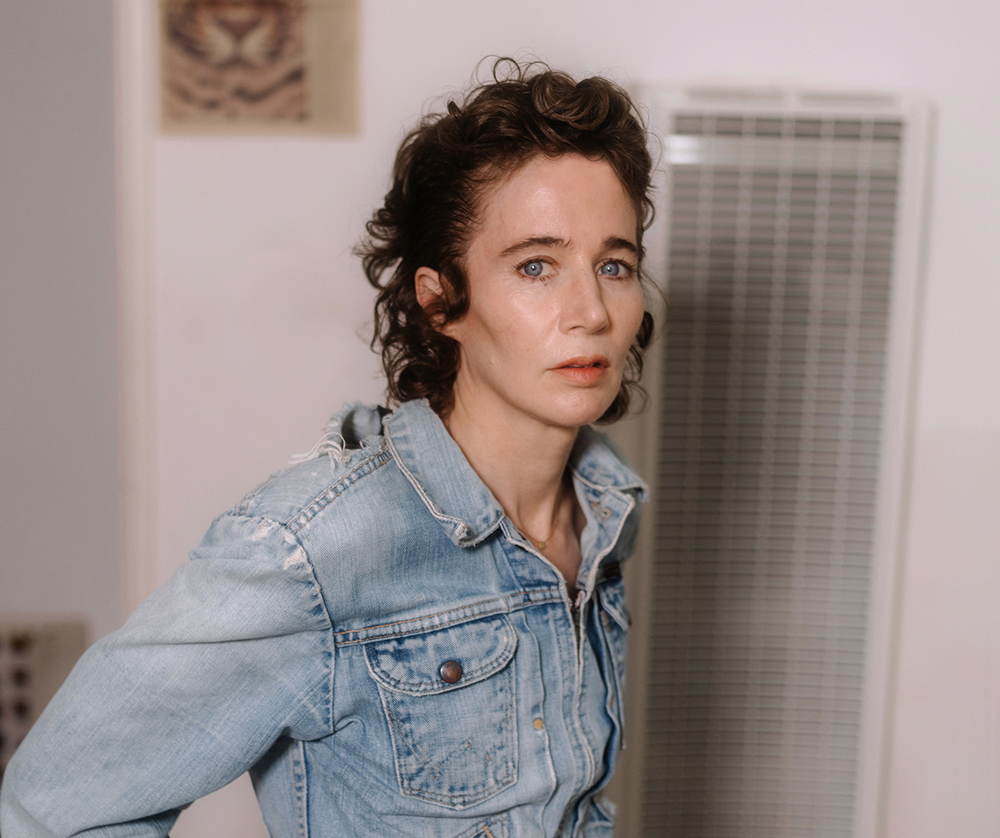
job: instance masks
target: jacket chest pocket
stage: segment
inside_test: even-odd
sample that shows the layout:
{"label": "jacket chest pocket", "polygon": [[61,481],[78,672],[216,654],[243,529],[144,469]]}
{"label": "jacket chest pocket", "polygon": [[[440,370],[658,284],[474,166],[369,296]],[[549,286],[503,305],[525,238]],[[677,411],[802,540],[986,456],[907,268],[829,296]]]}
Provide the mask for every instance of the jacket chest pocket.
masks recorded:
{"label": "jacket chest pocket", "polygon": [[451,809],[464,809],[501,792],[517,781],[517,755],[514,658],[517,636],[504,614],[416,635],[373,642],[364,647],[368,668],[377,685],[388,724],[400,792]]}

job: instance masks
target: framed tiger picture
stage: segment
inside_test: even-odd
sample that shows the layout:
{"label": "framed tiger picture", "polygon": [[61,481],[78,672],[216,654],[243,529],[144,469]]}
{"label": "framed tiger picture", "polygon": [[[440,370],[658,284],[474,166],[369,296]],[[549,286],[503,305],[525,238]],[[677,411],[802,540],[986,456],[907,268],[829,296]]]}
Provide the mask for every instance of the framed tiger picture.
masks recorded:
{"label": "framed tiger picture", "polygon": [[160,0],[160,55],[161,127],[166,133],[347,134],[356,131],[357,0]]}

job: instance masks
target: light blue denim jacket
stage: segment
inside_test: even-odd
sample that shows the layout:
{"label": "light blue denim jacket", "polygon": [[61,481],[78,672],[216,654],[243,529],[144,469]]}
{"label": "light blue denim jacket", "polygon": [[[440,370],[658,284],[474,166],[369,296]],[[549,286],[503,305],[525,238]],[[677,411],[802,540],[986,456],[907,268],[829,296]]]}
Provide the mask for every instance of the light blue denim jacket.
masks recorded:
{"label": "light blue denim jacket", "polygon": [[425,401],[406,402],[392,414],[355,404],[337,415],[315,457],[275,475],[214,522],[188,564],[138,608],[122,629],[91,647],[16,753],[5,778],[0,806],[2,836],[165,836],[184,806],[249,770],[272,838],[345,838],[388,835],[427,838],[533,838],[544,836],[610,836],[612,815],[596,794],[609,778],[620,743],[627,615],[618,563],[633,549],[644,486],[599,433],[582,428],[571,462],[577,496],[586,516],[577,602],[571,604],[562,577],[516,529]]}

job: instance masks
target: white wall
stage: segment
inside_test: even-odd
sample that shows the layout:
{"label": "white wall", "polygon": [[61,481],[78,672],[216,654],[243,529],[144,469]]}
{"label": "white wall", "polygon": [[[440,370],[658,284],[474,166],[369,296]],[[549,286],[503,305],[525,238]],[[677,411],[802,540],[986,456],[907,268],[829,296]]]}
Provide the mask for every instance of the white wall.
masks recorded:
{"label": "white wall", "polygon": [[[902,637],[886,835],[892,838],[929,838],[947,834],[976,838],[1000,835],[998,752],[1000,681],[1000,330],[994,326],[1000,306],[996,233],[1000,224],[1000,156],[993,151],[1000,132],[1000,51],[996,46],[1000,8],[983,0],[899,2],[895,0],[708,0],[674,5],[657,0],[505,2],[474,0],[362,0],[361,133],[348,139],[279,140],[159,138],[155,146],[155,276],[158,304],[160,578],[172,574],[211,519],[295,452],[310,448],[327,415],[348,399],[377,400],[376,362],[356,333],[370,315],[371,293],[349,251],[385,187],[393,149],[429,97],[464,85],[478,59],[489,53],[531,52],[574,72],[608,72],[617,79],[788,81],[862,89],[921,90],[938,106],[939,120],[917,425],[914,497],[902,607]],[[188,834],[225,834],[207,813],[185,815]]]}
{"label": "white wall", "polygon": [[93,8],[68,0],[35,0],[29,3],[0,3],[0,610],[60,611],[86,616],[96,637],[120,625],[120,562],[117,468],[117,390],[116,381],[114,164],[112,96],[112,33],[110,8],[97,4]]}

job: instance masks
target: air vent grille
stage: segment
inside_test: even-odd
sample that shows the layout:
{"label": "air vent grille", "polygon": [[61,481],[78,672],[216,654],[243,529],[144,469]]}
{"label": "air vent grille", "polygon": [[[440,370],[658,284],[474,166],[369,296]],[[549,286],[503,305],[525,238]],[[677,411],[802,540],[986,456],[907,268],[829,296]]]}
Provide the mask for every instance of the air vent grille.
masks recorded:
{"label": "air vent grille", "polygon": [[663,346],[655,541],[645,740],[643,836],[761,838],[852,835],[854,819],[891,288],[903,124],[894,119],[801,118],[685,112],[676,114],[667,144],[669,167],[669,321]]}

